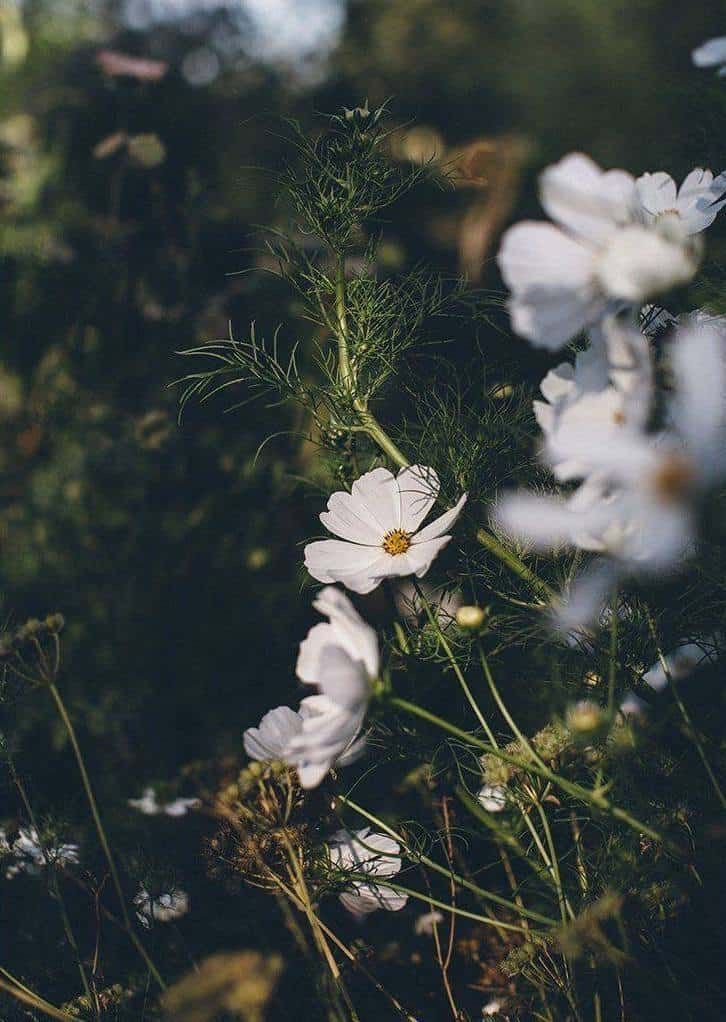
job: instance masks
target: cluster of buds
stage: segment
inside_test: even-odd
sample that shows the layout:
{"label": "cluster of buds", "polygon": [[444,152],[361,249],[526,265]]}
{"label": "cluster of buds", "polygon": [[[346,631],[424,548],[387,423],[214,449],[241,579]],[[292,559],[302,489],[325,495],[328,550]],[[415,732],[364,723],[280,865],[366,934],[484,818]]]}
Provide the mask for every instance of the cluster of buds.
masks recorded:
{"label": "cluster of buds", "polygon": [[31,642],[39,643],[51,637],[57,636],[63,629],[66,621],[61,613],[53,613],[46,616],[44,620],[33,618],[29,619],[14,632],[8,632],[0,636],[0,660],[7,660],[12,658]]}

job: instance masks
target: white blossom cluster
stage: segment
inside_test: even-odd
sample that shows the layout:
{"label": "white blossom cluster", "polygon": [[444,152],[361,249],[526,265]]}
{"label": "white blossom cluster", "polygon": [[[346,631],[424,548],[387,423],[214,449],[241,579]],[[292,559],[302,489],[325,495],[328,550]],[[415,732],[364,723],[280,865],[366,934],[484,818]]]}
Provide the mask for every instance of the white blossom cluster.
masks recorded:
{"label": "white blossom cluster", "polygon": [[[590,346],[546,374],[533,409],[542,432],[542,459],[558,482],[570,487],[563,495],[546,496],[523,492],[502,496],[493,517],[500,531],[534,549],[553,550],[567,545],[597,555],[587,569],[571,584],[557,611],[558,624],[565,632],[581,629],[598,620],[608,597],[625,575],[661,575],[676,570],[695,549],[700,499],[726,476],[726,320],[702,310],[678,318],[670,328],[667,358],[674,389],[665,395],[656,393],[653,345],[639,325],[643,305],[691,279],[699,265],[703,233],[726,203],[726,177],[696,167],[679,187],[662,171],[635,178],[623,171],[603,171],[583,154],[572,154],[543,172],[540,179],[540,200],[554,223],[522,222],[506,231],[498,257],[502,273],[511,290],[509,306],[514,329],[536,345],[555,350],[587,329]],[[653,320],[651,305],[645,318]]]}
{"label": "white blossom cluster", "polygon": [[22,873],[29,875],[39,875],[44,868],[56,866],[62,868],[79,862],[79,846],[71,843],[42,843],[38,832],[34,827],[20,828],[17,837],[12,843],[8,841],[5,832],[0,828],[0,855],[12,857],[13,861],[5,868],[5,877],[10,880]]}

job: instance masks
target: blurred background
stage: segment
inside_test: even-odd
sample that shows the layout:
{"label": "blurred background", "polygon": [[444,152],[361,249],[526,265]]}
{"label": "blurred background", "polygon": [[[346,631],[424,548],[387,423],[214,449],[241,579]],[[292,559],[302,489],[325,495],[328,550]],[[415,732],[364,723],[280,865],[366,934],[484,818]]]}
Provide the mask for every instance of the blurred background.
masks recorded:
{"label": "blurred background", "polygon": [[[471,171],[465,186],[421,187],[392,212],[380,256],[384,273],[422,262],[447,274],[464,271],[478,288],[500,289],[493,260],[501,228],[514,216],[539,215],[534,184],[538,168],[575,148],[637,173],[667,167],[677,178],[698,162],[720,171],[725,164],[722,87],[712,73],[693,71],[689,51],[704,39],[726,31],[722,0],[685,5],[675,0],[276,0],[0,0],[0,612],[7,625],[58,610],[67,617],[64,684],[103,803],[121,806],[148,782],[172,780],[191,763],[240,753],[241,732],[277,701],[291,701],[295,648],[309,621],[300,542],[315,533],[320,498],[312,449],[291,434],[276,438],[256,456],[264,436],[296,426],[287,411],[252,404],[223,415],[231,401],[189,407],[179,425],[176,379],[190,369],[178,351],[230,333],[244,336],[251,321],[267,337],[282,322],[281,342],[305,341],[308,331],[284,285],[271,274],[259,226],[288,227],[291,213],[277,197],[277,175],[293,154],[285,117],[318,132],[321,112],[390,100],[396,160],[445,162],[465,148]],[[86,819],[62,735],[42,694],[14,692],[0,710],[39,811]],[[19,812],[10,782],[0,779],[0,821]],[[453,341],[464,354],[473,344],[472,326],[463,321]]]}

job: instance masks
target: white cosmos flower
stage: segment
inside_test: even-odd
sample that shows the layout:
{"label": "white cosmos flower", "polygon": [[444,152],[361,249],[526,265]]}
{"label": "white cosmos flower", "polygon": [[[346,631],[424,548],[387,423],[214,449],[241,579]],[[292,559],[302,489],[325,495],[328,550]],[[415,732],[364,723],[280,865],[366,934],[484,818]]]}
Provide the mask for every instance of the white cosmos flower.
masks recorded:
{"label": "white cosmos flower", "polygon": [[351,874],[351,880],[347,888],[339,894],[339,899],[346,909],[358,917],[363,917],[379,908],[394,911],[402,909],[407,902],[408,896],[361,877],[374,877],[389,878],[395,876],[401,869],[400,847],[396,841],[385,835],[371,830],[367,827],[352,833],[346,830],[337,831],[328,843],[328,852],[331,866],[336,869]]}
{"label": "white cosmos flower", "polygon": [[136,908],[136,915],[141,925],[148,929],[155,923],[166,923],[182,917],[189,911],[189,895],[180,888],[173,887],[170,891],[152,895],[145,886],[141,885],[133,901]]}
{"label": "white cosmos flower", "polygon": [[258,727],[246,729],[243,735],[244,750],[250,758],[259,761],[284,761],[286,751],[291,740],[302,731],[303,715],[286,706],[280,706],[267,712],[262,718]]}
{"label": "white cosmos flower", "polygon": [[558,459],[555,452],[567,446],[567,439],[570,434],[578,435],[582,430],[597,431],[603,441],[611,433],[642,429],[647,422],[652,402],[653,372],[648,341],[634,325],[608,316],[593,334],[591,347],[577,354],[574,364],[562,363],[546,375],[540,388],[545,401],[535,401],[533,407],[545,440],[545,452],[557,478],[562,481],[584,476],[586,469],[581,460]]}
{"label": "white cosmos flower", "polygon": [[692,51],[692,59],[694,64],[698,67],[712,67],[717,66],[719,76],[726,76],[726,36],[709,39]]}
{"label": "white cosmos flower", "polygon": [[503,786],[499,785],[486,784],[480,790],[477,797],[479,802],[487,812],[501,812],[506,806],[507,801],[506,790]]}
{"label": "white cosmos flower", "polygon": [[296,670],[298,678],[305,684],[317,686],[318,693],[301,700],[299,725],[288,715],[284,726],[292,732],[279,757],[297,768],[302,788],[315,788],[334,765],[345,765],[353,761],[362,751],[365,739],[359,737],[371,695],[372,683],[379,673],[379,651],[376,633],[360,616],[347,596],[336,587],[328,586],[323,589],[314,602],[314,607],[329,619],[314,626],[300,646]]}
{"label": "white cosmos flower", "polygon": [[11,878],[22,872],[32,875],[38,875],[42,869],[49,865],[63,868],[71,864],[77,864],[79,860],[79,846],[71,843],[57,843],[53,842],[42,844],[37,831],[34,827],[20,828],[18,836],[11,846],[7,849],[15,858],[16,862],[6,870],[6,877]]}
{"label": "white cosmos flower", "polygon": [[171,817],[180,817],[186,814],[188,810],[198,808],[202,802],[197,798],[188,798],[180,797],[168,803],[159,803],[154,788],[149,786],[144,789],[140,799],[128,799],[128,805],[145,815],[167,815]]}
{"label": "white cosmos flower", "polygon": [[509,308],[514,330],[535,344],[555,351],[581,331],[599,321],[608,311],[644,301],[690,280],[698,267],[699,249],[677,218],[666,218],[649,225],[638,220],[638,199],[635,179],[623,170],[604,171],[586,155],[574,152],[546,169],[540,177],[540,197],[543,207],[555,223],[525,221],[511,227],[503,237],[498,256],[500,271],[511,292]]}
{"label": "white cosmos flower", "polygon": [[340,539],[311,542],[305,549],[305,564],[311,576],[324,583],[340,582],[356,593],[365,594],[377,587],[383,579],[414,574],[418,577],[425,575],[435,557],[451,538],[447,533],[458,517],[466,500],[465,493],[454,507],[423,528],[422,523],[433,507],[439,492],[439,477],[431,467],[414,465],[399,471],[397,477],[382,466],[366,473],[353,483],[352,492],[338,491],[329,498],[327,511],[319,515],[324,526]]}
{"label": "white cosmos flower", "polygon": [[581,627],[596,619],[607,596],[622,575],[633,572],[657,574],[673,570],[691,552],[696,540],[696,511],[702,494],[726,475],[726,328],[719,318],[700,315],[683,322],[670,347],[670,358],[677,389],[667,411],[667,428],[654,435],[637,430],[609,431],[604,436],[597,421],[547,441],[551,462],[577,462],[586,480],[572,497],[565,499],[522,493],[501,499],[495,516],[505,531],[544,551],[566,544],[604,552],[608,558],[597,561],[576,580],[558,613],[563,629]]}
{"label": "white cosmos flower", "polygon": [[646,173],[637,179],[636,186],[641,218],[648,224],[654,225],[661,221],[674,218],[683,225],[688,235],[697,234],[711,225],[726,202],[726,172],[715,177],[709,169],[695,168],[686,177],[679,189],[670,175],[664,172]]}
{"label": "white cosmos flower", "polygon": [[414,932],[416,936],[432,936],[436,926],[440,925],[444,920],[443,914],[437,910],[433,910],[429,912],[419,915],[414,922]]}

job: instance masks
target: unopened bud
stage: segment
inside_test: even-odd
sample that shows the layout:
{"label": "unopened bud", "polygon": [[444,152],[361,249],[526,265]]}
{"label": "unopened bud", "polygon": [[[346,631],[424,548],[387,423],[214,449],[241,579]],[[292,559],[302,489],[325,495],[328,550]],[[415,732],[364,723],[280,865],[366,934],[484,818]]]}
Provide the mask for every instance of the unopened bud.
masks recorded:
{"label": "unopened bud", "polygon": [[61,632],[65,626],[65,617],[60,613],[51,613],[45,619],[45,624],[49,631],[56,633]]}
{"label": "unopened bud", "polygon": [[456,611],[455,619],[457,624],[462,630],[469,631],[478,631],[482,627],[487,616],[487,610],[476,605],[464,605]]}
{"label": "unopened bud", "polygon": [[588,700],[581,700],[568,709],[566,719],[568,729],[575,737],[590,738],[603,727],[606,722],[606,715],[601,707],[595,702]]}

